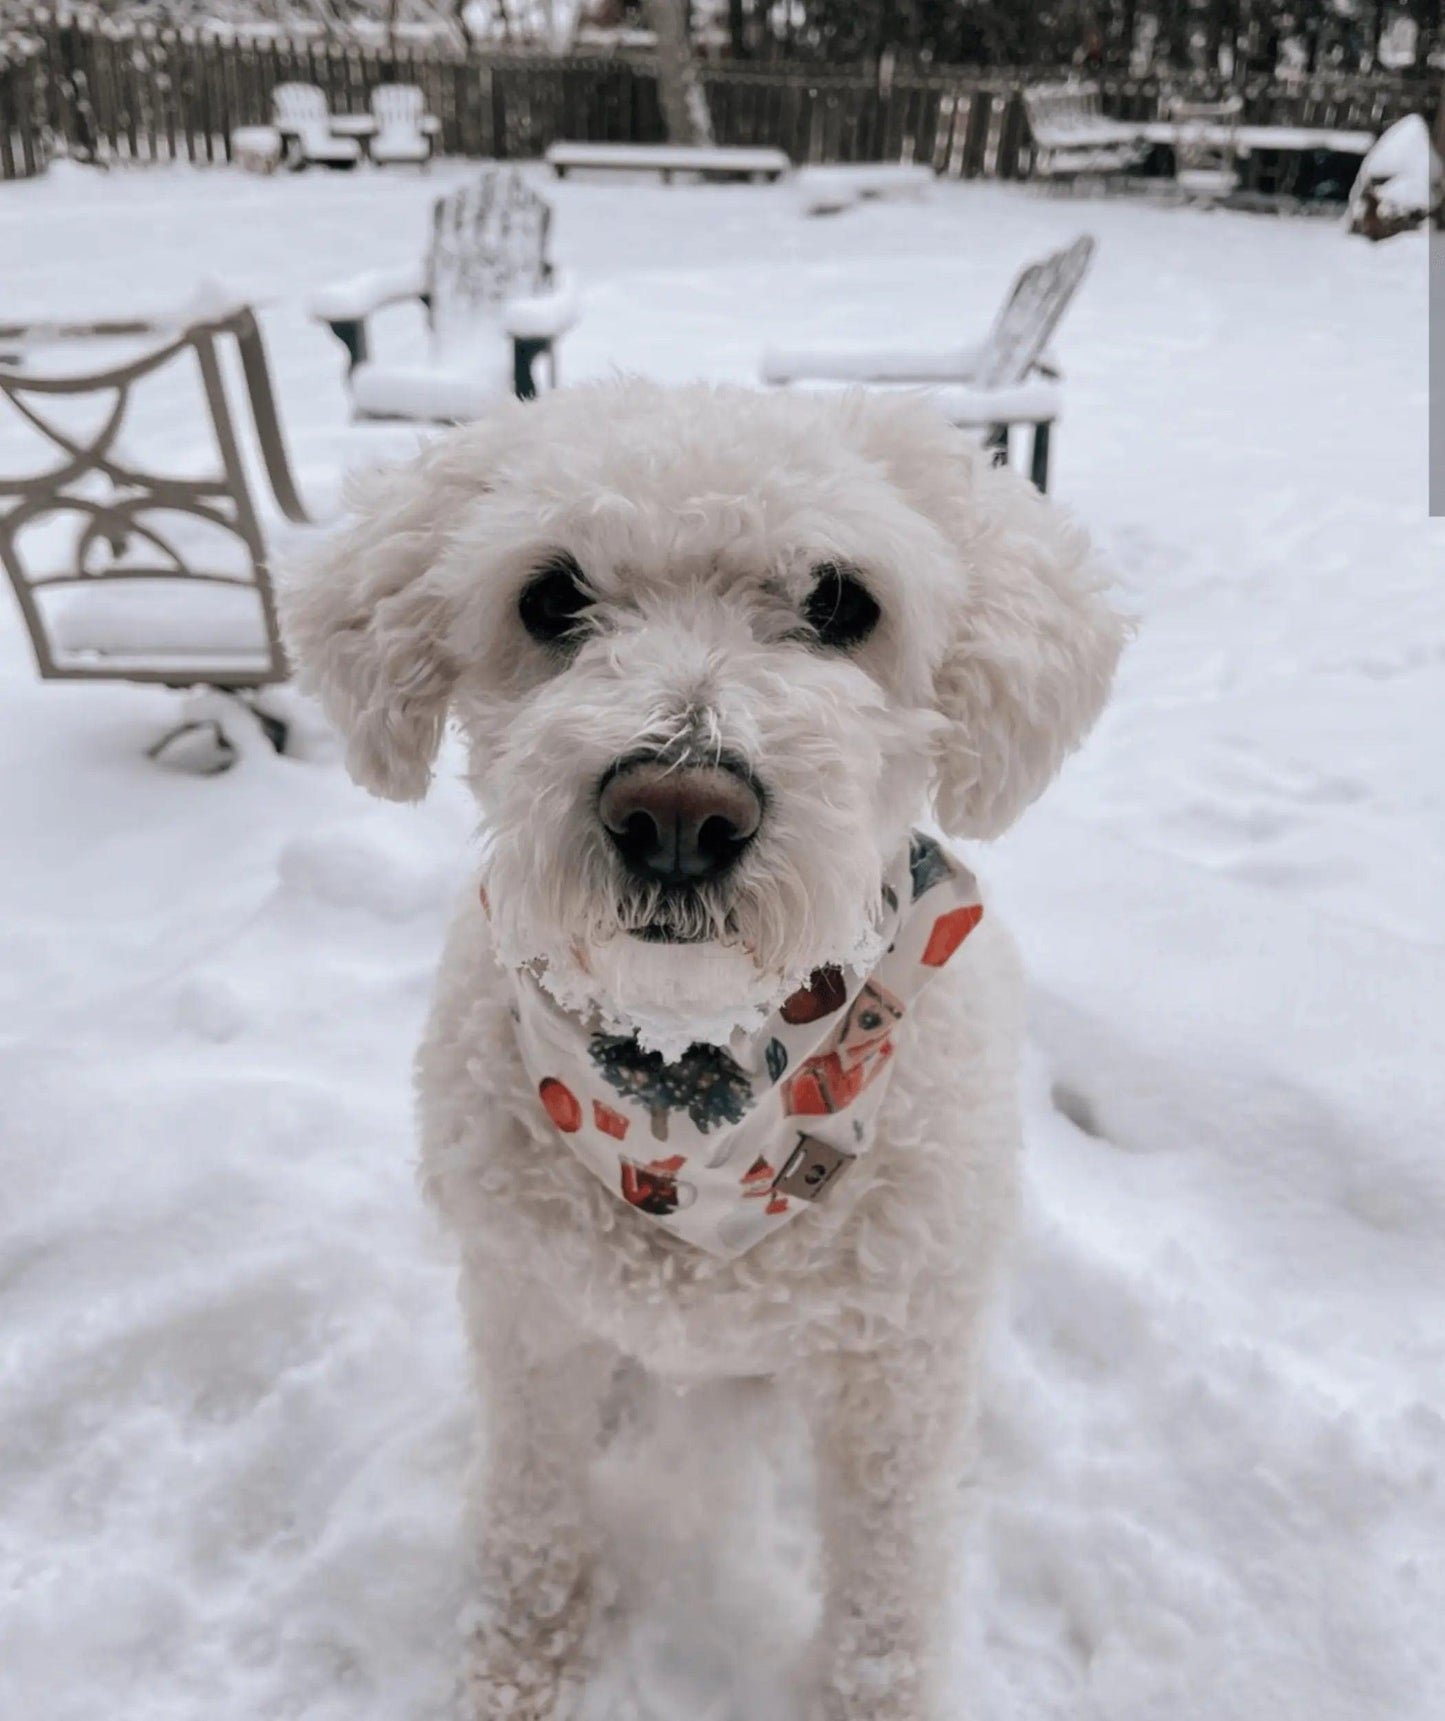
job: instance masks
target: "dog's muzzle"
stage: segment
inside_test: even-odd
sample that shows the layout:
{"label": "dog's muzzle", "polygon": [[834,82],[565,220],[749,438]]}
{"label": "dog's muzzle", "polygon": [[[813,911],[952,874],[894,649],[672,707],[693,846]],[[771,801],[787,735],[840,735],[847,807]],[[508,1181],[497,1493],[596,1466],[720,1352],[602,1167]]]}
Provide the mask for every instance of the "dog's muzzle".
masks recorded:
{"label": "dog's muzzle", "polygon": [[764,815],[761,793],[744,769],[728,764],[696,766],[650,760],[623,760],[614,765],[601,781],[596,814],[628,873],[642,884],[672,890],[691,888],[720,879],[733,867],[758,833]]}

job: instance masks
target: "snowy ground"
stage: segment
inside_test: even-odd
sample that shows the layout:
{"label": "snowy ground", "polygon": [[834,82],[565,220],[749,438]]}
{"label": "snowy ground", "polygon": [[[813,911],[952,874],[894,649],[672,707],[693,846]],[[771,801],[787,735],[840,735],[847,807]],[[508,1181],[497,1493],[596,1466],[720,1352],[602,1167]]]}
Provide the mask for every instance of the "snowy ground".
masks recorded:
{"label": "snowy ground", "polygon": [[[1445,706],[1445,522],[1426,519],[1424,242],[1351,242],[1333,225],[1045,197],[994,186],[941,186],[933,201],[803,222],[784,189],[567,183],[556,188],[558,251],[584,282],[587,315],[563,353],[572,378],[616,368],[750,380],[762,345],[823,337],[953,341],[979,328],[1018,262],[1086,227],[1100,238],[1098,263],[1058,343],[1070,377],[1056,488],[1104,540],[1143,624],[1110,716],[1052,795],[980,863],[1024,942],[1034,980],[1027,1240],[994,1364],[970,1598],[960,1609],[959,1711],[983,1721],[1431,1721],[1445,1712],[1439,1625],[1445,1605],[1445,1163],[1441,1149],[1445,924],[1440,737]],[[407,1073],[449,892],[473,839],[465,796],[447,777],[421,812],[371,804],[329,763],[250,755],[224,779],[172,777],[140,758],[171,707],[159,692],[38,686],[13,612],[0,612],[0,1698],[6,1720],[423,1721],[442,1712],[466,1583],[458,1495],[472,1428],[448,1264],[410,1185]],[[174,301],[204,272],[261,298],[291,445],[314,490],[389,437],[347,429],[335,350],[301,315],[305,292],[340,271],[398,261],[420,244],[433,179],[72,171],[0,189],[5,314],[93,314]],[[746,1659],[673,1641],[661,1615],[593,1693],[596,1718],[765,1721],[778,1667],[809,1612],[784,1539],[764,1537],[728,1604]]]}

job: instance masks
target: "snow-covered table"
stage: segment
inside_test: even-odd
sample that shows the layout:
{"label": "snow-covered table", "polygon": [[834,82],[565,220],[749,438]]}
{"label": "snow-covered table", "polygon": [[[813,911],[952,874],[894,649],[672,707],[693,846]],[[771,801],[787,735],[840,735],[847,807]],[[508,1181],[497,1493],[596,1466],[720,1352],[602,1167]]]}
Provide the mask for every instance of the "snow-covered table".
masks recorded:
{"label": "snow-covered table", "polygon": [[[1247,124],[1233,128],[1233,140],[1239,156],[1241,187],[1246,194],[1295,199],[1304,202],[1345,201],[1359,164],[1374,142],[1374,135],[1366,131]],[[1147,122],[1138,128],[1141,141],[1151,147],[1156,159],[1155,172],[1172,174],[1174,155],[1182,126],[1176,121]],[[1228,126],[1193,125],[1189,128],[1216,143],[1228,143],[1231,130]],[[1142,171],[1151,171],[1147,161]]]}

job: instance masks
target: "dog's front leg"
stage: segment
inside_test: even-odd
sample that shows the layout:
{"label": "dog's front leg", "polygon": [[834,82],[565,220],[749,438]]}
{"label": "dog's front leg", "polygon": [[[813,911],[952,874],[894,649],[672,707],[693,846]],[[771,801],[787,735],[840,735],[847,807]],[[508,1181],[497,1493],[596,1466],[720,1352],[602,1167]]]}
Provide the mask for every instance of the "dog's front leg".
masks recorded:
{"label": "dog's front leg", "polygon": [[589,1473],[616,1353],[582,1337],[553,1306],[544,1287],[528,1288],[468,1274],[464,1280],[464,1304],[489,1435],[477,1498],[480,1580],[478,1619],[469,1647],[465,1684],[470,1714],[477,1721],[560,1721],[575,1698],[591,1603],[596,1539],[589,1499]]}
{"label": "dog's front leg", "polygon": [[972,1351],[964,1331],[954,1357],[939,1357],[937,1347],[902,1347],[882,1353],[833,1357],[815,1364],[803,1386],[813,1434],[822,1539],[823,1614],[810,1670],[818,1721],[935,1721],[943,1713],[937,1689],[946,1637],[950,1585],[961,1528],[961,1494],[974,1416]]}

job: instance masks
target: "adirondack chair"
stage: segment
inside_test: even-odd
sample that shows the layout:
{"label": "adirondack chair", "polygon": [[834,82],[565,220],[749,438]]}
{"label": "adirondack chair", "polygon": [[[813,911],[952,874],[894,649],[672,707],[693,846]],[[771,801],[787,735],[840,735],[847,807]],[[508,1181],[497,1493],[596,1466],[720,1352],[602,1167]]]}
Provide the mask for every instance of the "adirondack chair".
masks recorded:
{"label": "adirondack chair", "polygon": [[273,116],[276,129],[280,134],[291,166],[297,170],[316,163],[335,169],[351,169],[361,159],[362,147],[356,138],[333,135],[331,127],[332,120],[323,91],[313,85],[300,83],[279,84],[272,92]]}
{"label": "adirondack chair", "polygon": [[980,343],[951,350],[815,349],[800,351],[770,350],[763,358],[763,380],[774,385],[902,387],[925,388],[940,410],[959,428],[983,429],[997,464],[1008,463],[1013,425],[1031,427],[1030,475],[1040,490],[1047,490],[1052,428],[1060,412],[1059,369],[1048,356],[1048,344],[1089,267],[1096,246],[1092,236],[1082,235],[1066,248],[1028,265],[1017,277],[987,336]]}
{"label": "adirondack chair", "polygon": [[370,143],[371,160],[378,165],[397,164],[427,165],[432,156],[439,122],[426,111],[423,91],[412,85],[387,84],[377,86],[371,93],[370,112],[378,127]]}
{"label": "adirondack chair", "polygon": [[[435,200],[428,253],[416,265],[372,272],[329,286],[311,300],[311,316],[327,325],[346,349],[353,410],[358,418],[448,423],[474,419],[498,396],[509,391],[526,400],[537,393],[539,361],[545,358],[549,385],[557,384],[555,344],[579,317],[575,293],[547,260],[551,207],[527,186],[516,169],[489,168],[471,183]],[[424,306],[431,339],[431,359],[421,364],[380,363],[371,358],[367,319],[385,306],[414,301]]]}
{"label": "adirondack chair", "polygon": [[1216,102],[1173,100],[1168,104],[1168,117],[1174,128],[1175,184],[1188,200],[1211,205],[1230,197],[1240,185],[1238,131],[1243,101],[1237,96]]}
{"label": "adirondack chair", "polygon": [[1090,82],[1068,81],[1027,87],[1022,95],[1033,147],[1033,176],[1041,180],[1071,183],[1085,177],[1107,179],[1131,169],[1143,156],[1137,128],[1104,117],[1099,88]]}
{"label": "adirondack chair", "polygon": [[[145,322],[79,325],[17,325],[0,330],[14,356],[0,367],[1,447],[25,449],[0,468],[0,559],[11,584],[43,680],[148,682],[179,690],[207,688],[241,701],[279,751],[286,745],[286,724],[254,702],[258,692],[288,678],[270,579],[268,536],[225,371],[239,369],[264,478],[281,516],[298,527],[311,523],[289,468],[261,335],[253,311],[241,304],[186,326]],[[187,436],[181,472],[154,470],[125,445],[140,421],[148,434],[185,422],[188,407],[209,424],[210,440]],[[236,756],[219,716],[183,720],[148,751],[158,758],[182,741],[193,756],[199,731],[210,769],[224,769]],[[137,337],[152,342],[140,354],[95,365],[93,337]],[[90,368],[75,368],[76,349]],[[32,368],[43,354],[50,368]]]}

